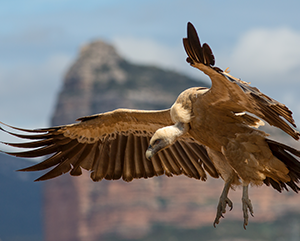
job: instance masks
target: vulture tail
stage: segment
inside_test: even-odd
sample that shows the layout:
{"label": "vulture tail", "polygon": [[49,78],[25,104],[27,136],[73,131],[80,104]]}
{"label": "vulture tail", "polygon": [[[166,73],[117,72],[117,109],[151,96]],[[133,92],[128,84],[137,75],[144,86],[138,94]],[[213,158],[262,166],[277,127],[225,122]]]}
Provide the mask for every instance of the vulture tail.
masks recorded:
{"label": "vulture tail", "polygon": [[283,182],[277,182],[272,179],[273,178],[267,177],[264,181],[264,183],[268,186],[272,185],[271,186],[275,189],[280,192],[284,189],[288,191],[287,185],[288,186],[295,192],[298,193],[300,190],[299,186],[297,184],[299,183],[300,179],[300,162],[295,158],[300,158],[300,151],[297,150],[291,147],[278,142],[276,142],[272,140],[266,139],[266,141],[273,155],[285,164],[289,171],[289,175],[291,179],[290,181],[285,183]]}

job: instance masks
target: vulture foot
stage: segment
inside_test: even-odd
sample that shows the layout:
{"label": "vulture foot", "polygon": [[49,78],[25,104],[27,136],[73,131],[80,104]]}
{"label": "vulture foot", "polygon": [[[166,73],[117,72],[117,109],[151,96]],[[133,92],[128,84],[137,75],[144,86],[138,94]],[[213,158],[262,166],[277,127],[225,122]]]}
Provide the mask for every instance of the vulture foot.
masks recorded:
{"label": "vulture foot", "polygon": [[243,226],[245,230],[248,223],[248,217],[249,219],[248,211],[248,209],[252,217],[254,216],[253,213],[253,207],[251,203],[251,201],[248,196],[248,186],[244,186],[243,189],[242,206],[244,221],[244,222]]}
{"label": "vulture foot", "polygon": [[232,182],[231,178],[228,182],[226,182],[221,195],[219,201],[217,208],[217,212],[216,217],[214,221],[213,225],[215,228],[217,223],[218,225],[221,217],[224,218],[223,214],[226,213],[226,208],[227,204],[230,208],[230,212],[232,210],[233,206],[233,205],[232,201],[228,198],[228,194],[231,184],[231,180]]}
{"label": "vulture foot", "polygon": [[224,218],[223,214],[226,213],[226,206],[227,204],[230,208],[230,212],[232,210],[233,206],[233,204],[231,200],[226,196],[225,197],[221,196],[217,207],[217,212],[216,217],[213,224],[215,228],[217,223],[218,225],[219,223],[219,221],[221,217]]}

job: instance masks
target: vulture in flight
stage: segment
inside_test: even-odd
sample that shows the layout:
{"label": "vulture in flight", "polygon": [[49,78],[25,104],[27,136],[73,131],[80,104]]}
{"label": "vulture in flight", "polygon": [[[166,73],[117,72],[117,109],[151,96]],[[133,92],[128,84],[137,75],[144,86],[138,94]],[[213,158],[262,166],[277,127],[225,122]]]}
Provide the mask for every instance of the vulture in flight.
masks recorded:
{"label": "vulture in flight", "polygon": [[37,180],[45,180],[53,178],[68,172],[75,177],[82,174],[82,168],[90,171],[90,176],[93,181],[122,179],[128,182],[138,178],[148,178],[165,174],[170,177],[183,174],[191,178],[206,180],[208,174],[215,178],[221,177],[225,184],[219,200],[214,226],[218,223],[225,212],[227,206],[232,209],[233,205],[228,196],[229,190],[238,185],[242,185],[242,205],[245,228],[248,223],[249,212],[253,216],[253,209],[248,193],[249,184],[270,186],[280,192],[289,188],[296,192],[300,190],[298,184],[300,177],[300,151],[288,146],[270,139],[266,133],[256,128],[265,122],[282,130],[295,139],[299,139],[300,133],[296,131],[292,113],[286,106],[267,96],[255,88],[215,66],[215,58],[208,44],[201,45],[196,30],[192,24],[188,22],[187,31],[187,38],[182,39],[187,56],[187,61],[191,66],[200,70],[210,77],[212,84],[211,88],[196,87],[185,90],[178,97],[170,109],[155,111],[120,109],[95,115],[79,118],[77,123],[42,129],[31,130],[18,128],[2,124],[18,131],[13,132],[0,128],[11,135],[32,141],[21,143],[3,143],[18,148],[31,148],[27,151],[13,152],[4,152],[10,155],[28,158],[46,156],[46,160],[20,171],[36,171],[53,168]]}

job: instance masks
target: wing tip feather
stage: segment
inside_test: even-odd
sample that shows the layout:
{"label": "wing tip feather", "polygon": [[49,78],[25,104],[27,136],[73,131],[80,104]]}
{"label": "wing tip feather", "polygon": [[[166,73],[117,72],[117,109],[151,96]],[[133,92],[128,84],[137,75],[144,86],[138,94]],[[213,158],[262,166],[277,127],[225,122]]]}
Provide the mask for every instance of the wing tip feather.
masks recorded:
{"label": "wing tip feather", "polygon": [[188,22],[187,27],[187,38],[183,38],[184,47],[189,57],[187,58],[187,62],[191,64],[195,62],[197,63],[201,63],[209,66],[213,66],[215,63],[214,56],[211,49],[207,43],[204,43],[201,47],[201,42],[194,26],[191,22]]}

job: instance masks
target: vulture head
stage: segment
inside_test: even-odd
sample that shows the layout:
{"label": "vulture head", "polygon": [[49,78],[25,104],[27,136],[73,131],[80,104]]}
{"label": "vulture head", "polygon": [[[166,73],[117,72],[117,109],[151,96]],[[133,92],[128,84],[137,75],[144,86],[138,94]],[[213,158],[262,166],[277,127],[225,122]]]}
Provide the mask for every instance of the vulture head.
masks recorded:
{"label": "vulture head", "polygon": [[150,160],[152,156],[153,156],[160,151],[172,145],[177,139],[177,138],[186,133],[189,129],[189,124],[180,122],[179,122],[174,125],[161,128],[156,131],[150,140],[150,144],[146,152],[146,157],[149,161]]}

